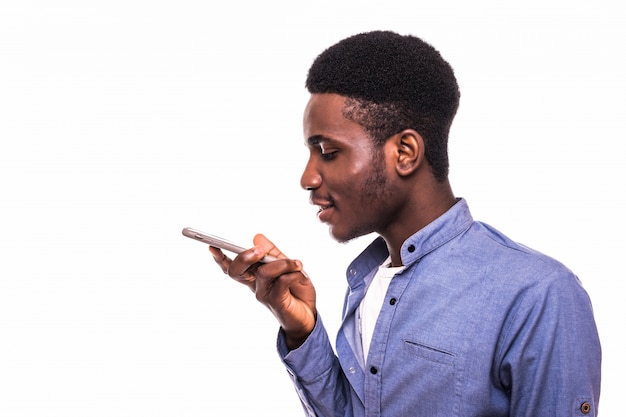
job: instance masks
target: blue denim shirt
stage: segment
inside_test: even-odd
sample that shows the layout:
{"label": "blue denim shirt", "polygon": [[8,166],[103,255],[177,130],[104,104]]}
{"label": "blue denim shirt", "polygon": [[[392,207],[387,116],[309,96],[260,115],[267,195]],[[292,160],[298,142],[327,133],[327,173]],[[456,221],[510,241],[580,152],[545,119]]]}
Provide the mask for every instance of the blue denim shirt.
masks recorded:
{"label": "blue denim shirt", "polygon": [[365,364],[358,324],[358,307],[378,266],[389,255],[384,241],[378,237],[347,269],[348,289],[345,300],[342,324],[337,336],[335,355],[320,314],[313,332],[301,347],[289,352],[282,335],[278,336],[278,350],[295,385],[306,413],[310,416],[388,416],[392,417],[511,416],[596,416],[600,391],[601,350],[590,301],[576,276],[560,262],[512,241],[488,225],[473,220],[465,200],[461,199],[448,212],[409,238],[402,246],[401,255],[406,269],[391,280],[375,329]]}

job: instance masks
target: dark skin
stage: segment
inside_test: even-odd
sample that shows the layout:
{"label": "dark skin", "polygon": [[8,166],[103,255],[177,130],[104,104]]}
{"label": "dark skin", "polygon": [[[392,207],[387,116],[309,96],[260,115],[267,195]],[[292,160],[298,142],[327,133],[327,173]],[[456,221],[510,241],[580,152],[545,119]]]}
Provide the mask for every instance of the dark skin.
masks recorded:
{"label": "dark skin", "polygon": [[[433,176],[424,154],[424,140],[414,129],[406,129],[390,137],[381,148],[377,148],[362,126],[345,118],[342,112],[346,98],[336,94],[312,94],[304,113],[304,137],[310,156],[301,178],[301,187],[311,192],[311,203],[320,206],[319,219],[330,226],[330,233],[336,240],[344,242],[371,233],[377,233],[385,240],[394,266],[402,266],[400,250],[406,239],[441,215],[457,202],[448,181],[438,182]],[[215,260],[225,273],[235,280],[246,285],[255,293],[257,300],[268,307],[278,320],[285,334],[288,348],[295,349],[302,344],[315,326],[316,309],[314,285],[304,272],[300,261],[290,259],[262,234],[254,237],[254,247],[240,254],[232,260],[217,248],[209,248]],[[267,254],[277,257],[278,261],[265,264],[257,263]]]}

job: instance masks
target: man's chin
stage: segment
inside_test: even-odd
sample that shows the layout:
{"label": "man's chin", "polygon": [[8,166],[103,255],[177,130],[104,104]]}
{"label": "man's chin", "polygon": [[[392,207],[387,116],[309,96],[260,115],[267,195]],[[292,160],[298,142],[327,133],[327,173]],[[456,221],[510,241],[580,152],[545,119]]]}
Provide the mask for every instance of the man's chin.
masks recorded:
{"label": "man's chin", "polygon": [[352,240],[358,237],[364,235],[362,234],[352,232],[351,233],[344,231],[343,232],[338,228],[334,226],[330,226],[329,233],[332,238],[339,243],[347,243]]}

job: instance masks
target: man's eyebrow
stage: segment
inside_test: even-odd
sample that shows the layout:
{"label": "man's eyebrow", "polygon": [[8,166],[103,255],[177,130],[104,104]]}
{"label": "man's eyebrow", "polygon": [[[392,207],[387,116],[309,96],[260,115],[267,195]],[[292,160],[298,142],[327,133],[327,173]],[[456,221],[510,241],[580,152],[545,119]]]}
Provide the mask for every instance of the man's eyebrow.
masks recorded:
{"label": "man's eyebrow", "polygon": [[306,141],[309,146],[315,146],[321,144],[319,143],[329,140],[322,135],[314,135],[310,137],[306,140]]}

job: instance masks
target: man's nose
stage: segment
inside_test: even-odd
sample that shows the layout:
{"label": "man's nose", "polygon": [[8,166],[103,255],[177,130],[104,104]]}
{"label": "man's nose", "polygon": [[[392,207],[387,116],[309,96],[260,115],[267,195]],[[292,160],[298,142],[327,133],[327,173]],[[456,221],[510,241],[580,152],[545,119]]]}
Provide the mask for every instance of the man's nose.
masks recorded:
{"label": "man's nose", "polygon": [[304,190],[311,190],[319,188],[322,182],[320,173],[316,168],[314,162],[311,160],[309,160],[302,174],[300,182],[301,186]]}

